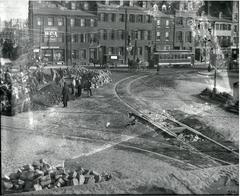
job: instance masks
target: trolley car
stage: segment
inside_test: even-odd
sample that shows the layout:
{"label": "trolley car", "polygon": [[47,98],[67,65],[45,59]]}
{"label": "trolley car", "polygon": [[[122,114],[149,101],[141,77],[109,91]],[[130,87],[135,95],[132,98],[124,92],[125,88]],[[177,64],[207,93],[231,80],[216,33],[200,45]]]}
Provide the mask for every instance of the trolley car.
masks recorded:
{"label": "trolley car", "polygon": [[167,50],[162,50],[154,53],[155,62],[154,66],[156,67],[157,65],[162,66],[193,66],[194,64],[194,54],[192,51],[188,50],[171,50],[165,51]]}

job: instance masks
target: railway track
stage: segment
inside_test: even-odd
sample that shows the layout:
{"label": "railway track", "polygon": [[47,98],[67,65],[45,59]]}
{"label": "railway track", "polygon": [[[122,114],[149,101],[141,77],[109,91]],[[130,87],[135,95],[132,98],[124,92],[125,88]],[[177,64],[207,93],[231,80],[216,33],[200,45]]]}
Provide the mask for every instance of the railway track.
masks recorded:
{"label": "railway track", "polygon": [[[210,160],[214,160],[222,165],[238,164],[238,159],[239,153],[235,150],[207,136],[187,125],[178,121],[171,116],[167,116],[162,122],[158,122],[158,120],[152,118],[156,113],[148,110],[150,113],[142,112],[143,105],[142,107],[133,96],[131,93],[130,88],[131,84],[132,84],[138,80],[142,80],[150,76],[148,75],[141,75],[136,77],[132,76],[121,80],[116,83],[114,87],[115,91],[115,95],[119,100],[123,104],[129,108],[133,113],[134,111],[135,116],[138,120],[158,129],[180,142],[186,146],[193,152],[199,152],[200,155],[206,159]],[[193,143],[186,141],[185,138],[179,137],[180,133],[184,133],[183,132],[194,135],[204,140],[203,145],[196,145]],[[207,150],[209,151],[204,150],[204,145],[207,149],[208,145],[213,146],[212,150]],[[166,127],[161,124],[169,125]]]}

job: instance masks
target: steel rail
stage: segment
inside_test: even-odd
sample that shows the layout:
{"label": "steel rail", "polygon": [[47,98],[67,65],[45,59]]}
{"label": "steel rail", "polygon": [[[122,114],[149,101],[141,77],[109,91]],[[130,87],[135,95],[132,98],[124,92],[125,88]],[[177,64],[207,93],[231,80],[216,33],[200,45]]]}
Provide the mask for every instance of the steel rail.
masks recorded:
{"label": "steel rail", "polygon": [[[122,82],[132,78],[135,76],[131,76],[126,78],[125,78],[121,80],[116,83],[115,83],[114,87],[115,91],[115,95],[122,103],[133,111],[134,111],[145,120],[149,122],[153,125],[157,127],[161,130],[174,137],[179,141],[180,141],[190,148],[191,149],[198,152],[207,158],[213,160],[226,164],[231,165],[233,164],[229,162],[219,159],[203,153],[201,152],[191,145],[183,140],[179,138],[178,138],[176,134],[166,129],[160,124],[154,121],[150,118],[138,110],[133,107],[132,105],[122,99],[120,95],[118,95],[117,90],[117,86]],[[141,79],[149,76],[150,75],[146,75],[136,78],[129,83],[127,89],[128,90],[129,90],[129,86],[134,82]]]}

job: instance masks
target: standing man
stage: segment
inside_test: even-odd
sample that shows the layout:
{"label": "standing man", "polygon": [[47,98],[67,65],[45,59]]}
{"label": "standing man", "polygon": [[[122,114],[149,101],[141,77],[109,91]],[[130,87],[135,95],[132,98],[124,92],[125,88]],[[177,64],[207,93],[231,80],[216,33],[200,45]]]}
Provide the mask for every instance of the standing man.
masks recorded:
{"label": "standing man", "polygon": [[82,84],[80,76],[79,79],[78,77],[76,81],[77,93],[78,97],[80,97],[82,92]]}
{"label": "standing man", "polygon": [[63,107],[67,107],[67,102],[69,99],[69,90],[66,82],[64,82],[64,86],[62,91],[63,99]]}
{"label": "standing man", "polygon": [[87,87],[88,95],[91,96],[92,96],[91,85],[91,80],[89,78],[87,82]]}

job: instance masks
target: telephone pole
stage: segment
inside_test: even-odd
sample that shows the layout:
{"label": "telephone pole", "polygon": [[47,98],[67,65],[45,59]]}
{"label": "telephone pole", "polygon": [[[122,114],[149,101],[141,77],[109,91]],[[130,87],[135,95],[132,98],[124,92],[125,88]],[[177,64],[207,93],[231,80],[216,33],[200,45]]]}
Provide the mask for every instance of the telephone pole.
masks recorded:
{"label": "telephone pole", "polygon": [[128,20],[127,13],[127,8],[125,8],[125,34],[124,39],[125,37],[124,48],[125,48],[124,55],[124,63],[127,64],[127,40],[128,36],[127,25],[127,18]]}

